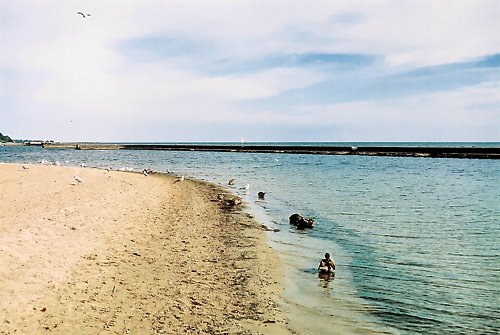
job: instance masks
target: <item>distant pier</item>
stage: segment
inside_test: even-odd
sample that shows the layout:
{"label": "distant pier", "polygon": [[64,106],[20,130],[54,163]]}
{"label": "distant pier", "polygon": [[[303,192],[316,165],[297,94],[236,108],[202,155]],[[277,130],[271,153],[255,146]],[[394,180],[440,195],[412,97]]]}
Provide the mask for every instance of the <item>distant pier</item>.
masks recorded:
{"label": "distant pier", "polygon": [[478,147],[472,146],[450,147],[412,146],[334,146],[325,145],[323,146],[309,145],[290,145],[284,144],[280,145],[266,144],[118,144],[96,143],[46,143],[42,146],[47,149],[54,148],[60,148],[83,150],[154,150],[177,151],[237,152],[260,153],[310,154],[331,155],[353,155],[376,156],[417,157],[450,158],[500,159],[500,147]]}

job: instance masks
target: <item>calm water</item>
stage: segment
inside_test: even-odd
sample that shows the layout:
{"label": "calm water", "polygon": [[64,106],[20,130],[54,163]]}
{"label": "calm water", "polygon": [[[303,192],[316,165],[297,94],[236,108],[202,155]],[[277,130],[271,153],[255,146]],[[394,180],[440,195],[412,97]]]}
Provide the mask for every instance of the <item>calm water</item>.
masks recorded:
{"label": "calm water", "polygon": [[[285,266],[286,284],[283,307],[291,316],[290,327],[297,334],[377,333],[400,334],[498,334],[500,326],[500,162],[495,160],[450,159],[383,157],[191,152],[133,151],[84,151],[13,147],[0,147],[0,162],[36,163],[42,159],[75,166],[85,161],[88,166],[133,167],[141,171],[145,167],[182,174],[226,185],[229,178],[236,178],[236,186],[232,190],[251,204],[251,209],[258,219],[278,232],[269,233],[270,244],[279,254]],[[306,232],[291,230],[287,219],[293,212],[316,218],[316,227]],[[319,278],[315,268],[327,250],[338,264],[333,278]],[[256,200],[257,191],[267,192],[265,201]],[[249,193],[239,189],[248,183],[252,186]]]}

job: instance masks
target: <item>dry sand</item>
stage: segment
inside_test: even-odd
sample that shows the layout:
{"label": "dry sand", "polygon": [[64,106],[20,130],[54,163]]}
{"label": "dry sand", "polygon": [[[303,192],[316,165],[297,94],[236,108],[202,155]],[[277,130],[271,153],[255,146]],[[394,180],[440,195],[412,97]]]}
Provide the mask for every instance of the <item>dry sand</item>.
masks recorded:
{"label": "dry sand", "polygon": [[[268,246],[262,227],[248,215],[237,209],[226,209],[216,197],[222,190],[214,185],[192,181],[174,182],[174,177],[156,174],[148,177],[138,174],[90,169],[33,165],[0,164],[0,334],[244,334],[287,334],[286,321],[279,309],[279,297],[282,291],[281,266],[277,257]],[[78,176],[85,182],[79,183],[73,178]]]}

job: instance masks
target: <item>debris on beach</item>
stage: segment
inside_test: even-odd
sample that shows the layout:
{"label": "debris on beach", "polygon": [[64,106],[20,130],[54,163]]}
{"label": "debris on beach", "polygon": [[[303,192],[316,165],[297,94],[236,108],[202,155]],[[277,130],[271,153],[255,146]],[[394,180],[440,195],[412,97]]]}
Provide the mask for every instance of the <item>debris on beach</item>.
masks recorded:
{"label": "debris on beach", "polygon": [[225,193],[221,193],[217,194],[217,200],[212,200],[218,202],[223,209],[228,210],[234,209],[240,205],[241,205],[243,201],[240,197],[236,196],[229,195]]}
{"label": "debris on beach", "polygon": [[235,207],[241,204],[242,202],[241,198],[237,197],[234,197],[236,198],[225,200],[226,206],[234,208]]}

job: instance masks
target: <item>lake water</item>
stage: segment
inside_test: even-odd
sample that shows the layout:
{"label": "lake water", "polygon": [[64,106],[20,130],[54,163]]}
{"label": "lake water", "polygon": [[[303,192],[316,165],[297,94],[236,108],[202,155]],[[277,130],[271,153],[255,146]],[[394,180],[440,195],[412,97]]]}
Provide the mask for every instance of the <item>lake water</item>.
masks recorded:
{"label": "lake water", "polygon": [[[494,160],[357,156],[334,156],[279,154],[149,151],[85,151],[28,147],[0,147],[0,162],[35,163],[43,159],[60,162],[64,165],[80,165],[83,161],[89,166],[121,168],[132,167],[139,171],[145,168],[167,171],[225,185],[231,177],[236,179],[236,186],[230,189],[244,198],[257,219],[278,232],[268,232],[270,245],[277,251],[284,264],[286,289],[284,293],[282,307],[290,317],[290,329],[297,334],[498,334],[500,329],[500,161]],[[330,252],[338,266],[335,275],[329,278],[319,278],[316,266],[325,252]],[[295,212],[316,219],[315,229],[298,232],[289,226],[288,217]],[[267,192],[265,200],[256,199],[259,191]],[[499,146],[499,143],[479,144],[475,146]],[[247,183],[251,185],[249,192],[241,190]],[[436,146],[458,144],[431,143]]]}

